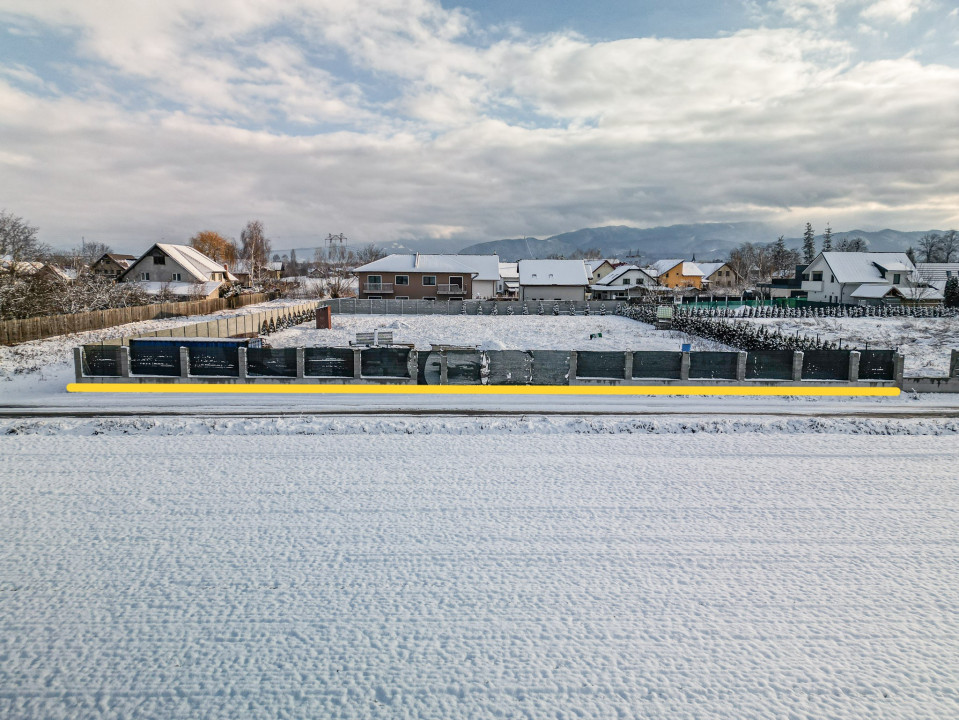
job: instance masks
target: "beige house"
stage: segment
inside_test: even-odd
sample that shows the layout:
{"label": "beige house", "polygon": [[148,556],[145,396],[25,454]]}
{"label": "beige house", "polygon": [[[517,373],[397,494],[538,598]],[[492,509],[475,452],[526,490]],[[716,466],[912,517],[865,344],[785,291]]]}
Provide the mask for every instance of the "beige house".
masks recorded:
{"label": "beige house", "polygon": [[93,263],[90,270],[91,274],[99,276],[110,277],[116,279],[132,265],[136,260],[136,256],[122,254],[110,253],[106,253]]}
{"label": "beige house", "polygon": [[713,291],[720,289],[730,289],[734,287],[738,284],[738,278],[735,272],[724,262],[715,262],[709,263],[697,262],[696,264],[703,273],[703,284],[704,288]]}

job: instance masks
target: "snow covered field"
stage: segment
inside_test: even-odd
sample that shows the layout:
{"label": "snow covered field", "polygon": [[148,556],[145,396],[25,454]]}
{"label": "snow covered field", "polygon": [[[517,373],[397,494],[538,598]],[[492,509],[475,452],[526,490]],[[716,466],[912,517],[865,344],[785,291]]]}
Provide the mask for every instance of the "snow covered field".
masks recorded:
{"label": "snow covered field", "polygon": [[119,425],[95,435],[59,420],[36,421],[29,433],[0,436],[0,718],[389,718],[544,717],[753,718],[938,718],[959,717],[959,581],[957,443],[952,435],[908,437],[862,435],[579,432],[574,425],[528,426],[519,434],[472,419],[460,433],[434,418],[429,432],[394,432],[360,419],[341,419],[331,433],[312,435],[263,419],[235,437],[199,423],[147,433]]}
{"label": "snow covered field", "polygon": [[[355,338],[356,332],[370,332],[376,329],[391,330],[395,341],[415,343],[418,348],[429,349],[431,344],[478,345],[485,350],[519,349],[564,350],[680,350],[682,343],[691,342],[694,350],[721,350],[729,348],[713,341],[689,337],[682,333],[658,331],[649,325],[614,315],[568,316],[509,315],[484,316],[437,315],[433,316],[365,315],[333,314],[333,329],[320,331],[307,324],[279,332],[269,338],[270,344],[275,347],[346,345]],[[590,335],[602,333],[602,337],[590,339]]]}
{"label": "snow covered field", "polygon": [[913,376],[948,376],[950,350],[959,348],[959,317],[935,318],[923,318],[893,317],[889,318],[802,318],[792,319],[750,318],[748,322],[763,324],[771,328],[778,328],[785,334],[800,334],[812,337],[819,335],[822,339],[832,341],[842,340],[844,346],[848,343],[852,346],[896,349],[905,355],[905,374]]}

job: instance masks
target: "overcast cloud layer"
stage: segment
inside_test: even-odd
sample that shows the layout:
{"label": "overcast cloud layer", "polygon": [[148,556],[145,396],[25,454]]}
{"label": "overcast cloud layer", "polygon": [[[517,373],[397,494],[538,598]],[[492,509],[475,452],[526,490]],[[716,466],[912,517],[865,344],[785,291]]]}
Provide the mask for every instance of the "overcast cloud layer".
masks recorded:
{"label": "overcast cloud layer", "polygon": [[645,226],[763,219],[798,235],[807,219],[816,226],[913,229],[959,226],[959,12],[945,0],[747,0],[737,5],[737,29],[687,35],[681,16],[651,31],[616,25],[617,4],[588,6],[609,16],[604,36],[579,34],[574,13],[549,32],[524,30],[523,22],[426,0],[119,2],[88,0],[0,0],[3,34],[0,57],[0,205],[40,226],[43,239],[58,246],[93,238],[132,252],[155,240],[182,241],[205,227],[234,237],[252,216],[263,220],[277,248],[314,245],[328,233],[344,232],[356,243],[447,237],[451,251],[471,242],[613,224]]}

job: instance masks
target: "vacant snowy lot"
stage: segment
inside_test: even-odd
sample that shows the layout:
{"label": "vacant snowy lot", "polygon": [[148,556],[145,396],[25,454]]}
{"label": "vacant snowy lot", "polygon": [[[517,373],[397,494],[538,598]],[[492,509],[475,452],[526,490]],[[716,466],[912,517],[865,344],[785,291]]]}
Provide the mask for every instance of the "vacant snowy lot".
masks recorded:
{"label": "vacant snowy lot", "polygon": [[[357,332],[370,332],[376,329],[392,331],[394,341],[413,343],[419,348],[429,349],[430,344],[477,345],[486,350],[516,349],[567,350],[680,350],[682,343],[691,342],[694,350],[729,349],[712,341],[689,337],[681,333],[658,331],[652,326],[615,315],[567,316],[512,315],[483,316],[439,315],[434,316],[364,315],[333,314],[333,329],[318,331],[310,323],[271,335],[268,341],[275,347],[346,345],[354,339]],[[590,339],[590,335],[602,333],[602,337]]]}
{"label": "vacant snowy lot", "polygon": [[[959,582],[957,447],[954,436],[768,434],[665,434],[536,432],[535,425],[514,436],[502,422],[492,434],[476,419],[469,432],[454,434],[437,418],[430,432],[402,434],[345,418],[328,434],[220,434],[213,424],[173,428],[182,435],[140,434],[132,427],[100,425],[101,436],[77,433],[53,420],[42,434],[0,436],[0,718],[290,718],[642,717],[657,718],[942,718],[959,716]],[[274,433],[266,419],[246,431]]]}
{"label": "vacant snowy lot", "polygon": [[820,318],[776,319],[764,318],[748,319],[748,322],[764,324],[771,328],[776,327],[786,334],[800,334],[812,337],[819,336],[825,340],[834,341],[842,340],[844,345],[879,348],[896,349],[905,355],[905,374],[916,376],[947,376],[949,367],[950,349],[959,349],[959,317],[937,318],[895,318]]}

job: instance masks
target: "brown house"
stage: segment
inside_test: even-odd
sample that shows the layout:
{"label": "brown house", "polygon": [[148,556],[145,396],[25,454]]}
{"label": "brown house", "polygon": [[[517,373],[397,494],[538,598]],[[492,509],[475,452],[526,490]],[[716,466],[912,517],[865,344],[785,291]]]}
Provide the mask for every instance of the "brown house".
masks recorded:
{"label": "brown house", "polygon": [[[359,267],[354,272],[358,278],[358,297],[368,299],[404,299],[457,300],[494,297],[498,274],[498,257],[494,256],[427,255],[423,254],[407,255],[394,254]],[[487,270],[486,265],[490,266],[488,280],[484,274]]]}

